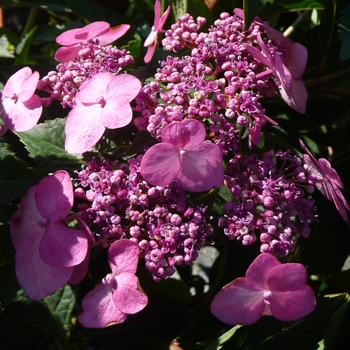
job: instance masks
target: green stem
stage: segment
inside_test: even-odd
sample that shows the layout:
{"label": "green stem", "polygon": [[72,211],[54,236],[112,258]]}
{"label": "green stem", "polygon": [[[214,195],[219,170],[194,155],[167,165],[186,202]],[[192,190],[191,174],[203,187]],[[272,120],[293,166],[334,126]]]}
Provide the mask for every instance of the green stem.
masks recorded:
{"label": "green stem", "polygon": [[27,33],[31,32],[30,31],[34,26],[35,21],[37,16],[38,8],[39,7],[31,7],[30,10],[27,20],[27,21],[24,28],[22,33],[22,37],[24,37]]}

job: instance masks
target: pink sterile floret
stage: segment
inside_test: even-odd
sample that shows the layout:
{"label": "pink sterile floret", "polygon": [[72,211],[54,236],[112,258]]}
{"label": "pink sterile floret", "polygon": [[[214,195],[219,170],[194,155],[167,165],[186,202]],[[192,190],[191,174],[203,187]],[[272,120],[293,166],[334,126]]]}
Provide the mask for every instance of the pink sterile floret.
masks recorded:
{"label": "pink sterile floret", "polygon": [[22,199],[18,210],[12,217],[10,223],[11,238],[16,251],[15,268],[18,281],[30,299],[39,300],[56,291],[68,282],[77,283],[85,276],[88,263],[88,245],[89,237],[86,231],[70,228],[63,224],[62,220],[69,214],[73,204],[73,187],[69,174],[65,171],[61,170],[56,172],[51,176],[43,178],[37,186],[32,187]]}
{"label": "pink sterile floret", "polygon": [[224,177],[222,166],[222,153],[218,145],[205,141],[206,133],[204,125],[199,121],[192,119],[187,119],[180,122],[173,122],[169,124],[163,129],[162,136],[162,143],[157,144],[148,149],[142,159],[140,169],[141,174],[144,179],[150,183],[157,186],[164,186],[169,184],[176,179],[180,186],[184,189],[191,192],[199,192],[209,190],[222,184]]}
{"label": "pink sterile floret", "polygon": [[55,55],[55,59],[59,62],[66,62],[74,59],[78,57],[78,53],[80,49],[80,43],[85,43],[92,39],[97,40],[99,45],[107,45],[111,43],[119,38],[123,36],[130,27],[130,25],[124,24],[111,28],[108,22],[101,21],[97,21],[99,22],[94,22],[82,28],[78,28],[66,31],[57,37],[56,40],[57,44],[64,45],[56,51]]}
{"label": "pink sterile floret", "polygon": [[339,189],[344,187],[342,182],[336,170],[331,167],[331,165],[327,159],[321,158],[317,160],[307,148],[303,142],[300,139],[299,141],[302,147],[306,153],[303,157],[306,167],[310,174],[314,175],[315,179],[314,184],[321,193],[329,200],[334,202],[337,209],[343,218],[347,223],[348,219],[346,208],[349,212],[350,210],[349,205],[343,195]]}
{"label": "pink sterile floret", "polygon": [[35,93],[39,79],[39,73],[37,72],[32,73],[32,70],[28,67],[24,67],[9,78],[1,94],[0,118],[5,122],[3,127],[0,126],[0,136],[4,134],[7,130],[22,131],[26,131],[32,129],[37,123],[42,113],[42,106],[41,99]]}
{"label": "pink sterile floret", "polygon": [[238,278],[223,287],[214,298],[211,304],[211,312],[223,322],[234,325],[239,324],[246,325],[251,324],[259,320],[262,315],[271,315],[282,321],[294,321],[302,318],[314,310],[316,303],[315,295],[311,287],[306,285],[307,277],[307,272],[304,266],[298,263],[290,263],[282,264],[273,256],[267,253],[262,253],[252,262],[247,271],[245,277]]}
{"label": "pink sterile floret", "polygon": [[101,284],[98,285],[83,298],[82,303],[83,312],[77,317],[82,325],[89,328],[102,328],[117,323],[123,322],[129,314],[134,314],[140,311],[147,305],[148,301],[147,295],[140,291],[137,277],[135,273],[137,269],[139,250],[137,244],[127,239],[122,239],[114,242],[110,247],[108,253],[109,262],[112,272],[103,279]]}
{"label": "pink sterile floret", "polygon": [[154,16],[155,14],[154,23],[151,32],[144,42],[144,47],[148,47],[147,52],[144,58],[144,63],[149,63],[151,60],[154,54],[157,43],[157,41],[158,33],[162,31],[164,25],[169,15],[170,11],[170,5],[165,11],[161,17],[160,15],[161,9],[161,5],[160,0],[156,0],[154,7]]}
{"label": "pink sterile floret", "polygon": [[130,103],[140,90],[141,86],[141,82],[134,76],[127,74],[122,74],[115,76],[111,73],[106,72],[97,74],[82,84],[80,90],[76,96],[76,104],[69,114],[65,126],[66,137],[65,146],[66,151],[70,153],[82,153],[87,151],[97,143],[102,136],[106,128],[114,129],[122,127],[130,123],[132,116],[132,111]]}
{"label": "pink sterile floret", "polygon": [[[288,105],[295,110],[301,113],[305,113],[308,94],[302,79],[306,66],[308,55],[307,49],[299,43],[294,43],[280,32],[271,27],[267,24],[263,22],[260,18],[256,17],[255,22],[265,30],[268,37],[279,48],[272,54],[267,45],[267,42],[262,39],[260,33],[257,34],[257,41],[260,47],[261,52],[250,44],[245,44],[245,48],[255,59],[268,67],[278,80],[281,96]],[[240,9],[233,10],[237,16],[243,18],[243,11]]]}

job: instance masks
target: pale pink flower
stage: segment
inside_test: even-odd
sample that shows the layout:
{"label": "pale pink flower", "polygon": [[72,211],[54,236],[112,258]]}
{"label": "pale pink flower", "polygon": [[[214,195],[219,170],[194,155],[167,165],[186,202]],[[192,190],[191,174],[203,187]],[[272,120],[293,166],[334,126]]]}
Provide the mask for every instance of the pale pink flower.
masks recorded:
{"label": "pale pink flower", "polygon": [[117,323],[121,323],[126,319],[129,314],[134,314],[140,311],[147,305],[148,301],[147,295],[140,290],[137,277],[135,273],[137,269],[139,250],[137,244],[127,239],[121,239],[112,243],[109,249],[108,254],[109,264],[111,268],[112,272],[103,279],[101,284],[98,285],[83,298],[82,303],[83,312],[78,317],[80,323],[84,326],[90,328],[102,328]]}
{"label": "pale pink flower", "polygon": [[82,153],[92,148],[99,140],[102,136],[106,128],[114,129],[122,127],[130,123],[132,116],[132,110],[130,104],[133,98],[135,98],[141,87],[141,83],[136,77],[126,74],[122,74],[115,76],[111,73],[106,72],[97,74],[87,81],[82,84],[79,91],[76,96],[76,104],[68,115],[65,127],[66,136],[65,147],[66,151],[70,153]]}
{"label": "pale pink flower", "polygon": [[144,42],[144,47],[148,47],[147,52],[144,58],[144,63],[149,63],[154,55],[155,49],[157,45],[158,34],[162,31],[164,25],[170,13],[170,5],[165,11],[161,17],[160,15],[161,9],[161,5],[160,0],[156,0],[155,2],[154,9],[154,16],[155,14],[154,23],[151,32]]}
{"label": "pale pink flower", "polygon": [[328,160],[324,158],[316,159],[306,147],[304,143],[300,139],[299,141],[302,147],[306,153],[303,156],[304,161],[310,174],[314,175],[316,179],[315,185],[317,188],[328,200],[333,201],[337,209],[343,218],[347,223],[348,219],[346,208],[349,212],[350,210],[349,205],[343,195],[339,189],[344,187],[342,182],[336,170],[332,168]]}
{"label": "pale pink flower", "polygon": [[7,130],[20,131],[18,132],[25,131],[32,129],[37,123],[42,113],[42,103],[40,98],[35,93],[39,79],[39,73],[37,72],[32,73],[32,70],[28,67],[24,67],[18,71],[8,79],[1,94],[1,103],[0,118],[4,121],[4,126],[0,130],[0,136],[4,134]]}
{"label": "pale pink flower", "polygon": [[224,176],[222,166],[222,153],[218,145],[205,141],[206,133],[204,125],[199,121],[192,119],[187,119],[180,122],[175,121],[167,125],[162,132],[162,143],[158,143],[147,150],[141,161],[140,172],[143,178],[151,184],[159,186],[164,186],[169,184],[176,179],[180,186],[184,189],[191,192],[197,192],[206,191],[219,186],[223,183]]}
{"label": "pale pink flower", "polygon": [[85,43],[93,39],[98,41],[99,45],[107,45],[123,36],[130,27],[130,25],[124,24],[111,28],[109,23],[102,21],[96,21],[82,28],[78,28],[66,31],[59,35],[56,39],[57,43],[63,46],[56,51],[55,58],[58,62],[66,62],[74,59],[78,57],[78,53],[81,49],[80,44]]}
{"label": "pale pink flower", "polygon": [[67,227],[62,221],[69,213],[72,207],[74,198],[73,193],[73,186],[69,175],[66,171],[58,170],[53,175],[44,178],[35,186],[29,189],[28,193],[22,198],[18,211],[12,217],[10,223],[11,238],[16,252],[15,263],[16,275],[19,283],[30,299],[39,300],[56,291],[68,282],[78,283],[85,275],[88,263],[88,246],[90,238],[87,231]]}
{"label": "pale pink flower", "polygon": [[304,266],[298,263],[290,263],[282,264],[273,256],[267,253],[262,253],[252,262],[247,271],[245,277],[238,278],[228,284],[220,290],[214,298],[211,304],[211,312],[223,322],[234,325],[237,324],[246,325],[254,323],[260,319],[263,315],[271,315],[282,321],[294,321],[303,318],[314,310],[316,303],[315,295],[311,287],[306,284],[307,278],[307,272]]}

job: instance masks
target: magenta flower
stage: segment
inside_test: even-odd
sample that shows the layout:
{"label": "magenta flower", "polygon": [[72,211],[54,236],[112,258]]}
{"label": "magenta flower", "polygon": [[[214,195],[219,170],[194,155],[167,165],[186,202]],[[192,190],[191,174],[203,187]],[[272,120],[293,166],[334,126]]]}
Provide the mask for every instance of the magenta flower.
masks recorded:
{"label": "magenta flower", "polygon": [[41,99],[34,93],[36,89],[39,79],[39,73],[37,72],[32,73],[32,70],[28,67],[24,67],[9,78],[1,94],[1,109],[0,116],[4,123],[4,126],[0,127],[0,136],[4,134],[7,130],[22,131],[26,131],[32,129],[37,123],[42,113],[42,106]]}
{"label": "magenta flower", "polygon": [[108,252],[109,262],[112,272],[105,277],[102,282],[86,295],[82,301],[83,312],[79,315],[78,319],[83,326],[91,328],[102,328],[117,323],[121,323],[126,319],[129,314],[134,314],[140,311],[147,305],[148,301],[147,295],[139,290],[138,278],[135,274],[138,262],[139,250],[137,244],[127,239],[122,239],[114,242],[110,247]]}
{"label": "magenta flower", "polygon": [[222,152],[218,146],[210,142],[205,142],[206,133],[204,125],[199,121],[192,119],[187,119],[180,122],[172,122],[165,127],[162,132],[162,143],[157,144],[148,149],[142,159],[140,168],[140,172],[143,178],[150,183],[157,186],[164,186],[169,184],[176,179],[180,186],[184,189],[191,192],[199,192],[209,190],[222,184],[224,177],[222,166]]}
{"label": "magenta flower", "polygon": [[320,192],[329,200],[334,202],[337,209],[341,215],[343,219],[347,222],[348,218],[346,210],[350,211],[349,205],[343,195],[339,189],[344,187],[342,182],[336,170],[332,168],[328,160],[324,158],[316,159],[306,147],[300,139],[299,141],[302,147],[307,154],[303,154],[304,161],[310,174],[311,174],[316,178],[315,185]]}
{"label": "magenta flower", "polygon": [[[277,46],[278,50],[274,49],[273,55],[266,42],[262,39],[260,33],[257,34],[257,41],[260,47],[261,51],[249,44],[244,45],[245,49],[256,59],[270,69],[266,72],[262,72],[261,75],[268,73],[274,74],[279,83],[279,88],[281,96],[288,105],[295,110],[301,113],[305,113],[308,94],[302,79],[306,66],[308,55],[307,49],[299,43],[294,43],[280,32],[271,27],[265,23],[257,16],[254,21],[260,26],[264,28],[269,39]],[[235,8],[234,13],[241,18],[244,18],[243,10]]]}
{"label": "magenta flower", "polygon": [[246,276],[238,278],[228,284],[220,290],[214,298],[211,304],[211,312],[223,322],[230,324],[239,324],[246,325],[251,324],[259,320],[262,315],[271,315],[282,321],[294,321],[302,318],[314,310],[316,304],[316,300],[312,288],[306,284],[307,278],[307,271],[303,265],[296,263],[290,263],[282,264],[273,256],[267,253],[262,253],[253,261],[246,272]]}
{"label": "magenta flower", "polygon": [[130,104],[131,100],[136,96],[141,87],[141,82],[135,77],[127,74],[123,74],[115,76],[111,73],[106,73],[97,74],[81,85],[80,90],[76,96],[76,104],[69,114],[65,126],[66,137],[65,146],[66,151],[72,153],[82,153],[88,150],[95,145],[102,136],[106,128],[114,129],[122,127],[130,123],[132,116],[132,110]]}
{"label": "magenta flower", "polygon": [[59,35],[56,39],[57,44],[64,45],[56,51],[55,55],[55,59],[59,62],[66,62],[74,59],[78,57],[78,53],[81,48],[79,43],[85,43],[93,39],[98,41],[99,45],[107,45],[111,43],[119,38],[123,36],[130,27],[130,25],[124,24],[111,28],[108,22],[101,21],[97,21],[89,24],[82,28],[78,28],[67,31]]}
{"label": "magenta flower", "polygon": [[144,58],[144,63],[149,63],[151,60],[154,54],[157,43],[157,41],[158,33],[162,31],[164,25],[169,15],[170,11],[170,5],[165,11],[161,17],[160,15],[161,9],[161,5],[160,0],[156,0],[155,3],[154,7],[154,11],[155,17],[151,32],[144,42],[144,47],[148,47],[147,52]]}
{"label": "magenta flower", "polygon": [[40,300],[59,289],[65,284],[72,281],[77,283],[85,276],[88,260],[87,254],[89,237],[87,231],[70,228],[63,224],[62,220],[69,214],[73,204],[73,186],[69,175],[66,171],[60,170],[49,176],[42,179],[37,186],[30,188],[27,194],[23,197],[18,210],[11,218],[10,227],[12,241],[16,252],[15,265],[17,280],[30,299]]}

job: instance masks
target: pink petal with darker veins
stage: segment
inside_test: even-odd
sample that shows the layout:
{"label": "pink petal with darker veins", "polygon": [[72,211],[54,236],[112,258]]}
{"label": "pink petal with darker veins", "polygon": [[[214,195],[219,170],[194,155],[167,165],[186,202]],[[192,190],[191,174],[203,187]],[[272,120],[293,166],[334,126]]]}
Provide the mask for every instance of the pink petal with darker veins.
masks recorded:
{"label": "pink petal with darker veins", "polygon": [[88,107],[80,104],[75,106],[68,115],[65,126],[66,139],[65,142],[65,150],[69,153],[82,153],[91,149],[101,138],[106,128],[101,124],[99,116],[100,108],[99,104]]}
{"label": "pink petal with darker veins", "polygon": [[7,99],[3,100],[3,106],[6,112],[6,114],[3,118],[6,126],[11,130],[22,132],[27,131],[34,128],[41,116],[42,112],[42,106],[41,99],[37,95],[33,95],[30,99],[23,103],[19,99],[15,104],[13,100]]}
{"label": "pink petal with darker veins", "polygon": [[233,325],[238,324],[247,325],[256,322],[262,315],[265,309],[265,305],[263,296],[264,292],[262,291],[253,291],[247,286],[245,278],[238,278],[227,285],[217,293],[212,302],[210,308],[213,315],[223,322]]}
{"label": "pink petal with darker veins", "polygon": [[249,267],[246,272],[247,285],[253,290],[263,290],[268,288],[266,281],[266,277],[268,273],[272,268],[281,264],[275,257],[270,254],[266,253],[262,253],[255,259]]}
{"label": "pink petal with darker veins", "polygon": [[224,176],[222,168],[222,152],[218,146],[209,142],[203,142],[201,145],[193,149],[184,149],[181,153],[181,165],[180,170],[176,178],[180,186],[184,189],[191,192],[200,192],[210,190],[219,186],[224,182]]}
{"label": "pink petal with darker veins", "polygon": [[65,226],[60,222],[58,223],[51,223],[47,226],[40,243],[39,250],[41,258],[47,263],[53,266],[59,266],[68,267],[80,264],[86,258],[88,247],[88,240],[85,231],[73,229]]}
{"label": "pink petal with darker veins", "polygon": [[40,77],[39,76],[39,72],[35,71],[24,79],[22,83],[22,84],[18,97],[22,102],[24,102],[28,100],[33,96],[36,89]]}
{"label": "pink petal with darker veins", "polygon": [[10,229],[11,239],[15,249],[18,249],[18,246],[24,241],[32,236],[37,236],[41,237],[45,229],[38,225],[38,221],[42,218],[41,214],[38,212],[35,201],[35,194],[37,186],[33,186],[28,190],[27,194],[23,196],[18,209],[11,218],[10,225]]}
{"label": "pink petal with darker veins", "polygon": [[205,139],[206,135],[206,131],[204,125],[200,122],[196,120],[190,119],[186,119],[180,122],[175,121],[169,124],[165,127],[162,133],[162,141],[169,143],[173,145],[178,149],[185,149],[187,150],[195,148],[201,144]]}
{"label": "pink petal with darker veins", "polygon": [[112,297],[115,304],[119,310],[127,314],[134,314],[140,311],[147,305],[148,301],[147,295],[142,292],[138,289],[138,278],[134,274],[126,273],[122,273],[116,277],[116,287],[114,291]]}
{"label": "pink petal with darker veins", "polygon": [[78,316],[78,320],[84,327],[93,328],[101,328],[118,323],[122,323],[127,317],[127,315],[119,310],[113,301],[112,296],[112,284],[99,284],[83,298],[82,303],[83,312]]}
{"label": "pink petal with darker veins", "polygon": [[21,244],[17,247],[15,260],[16,264],[16,275],[19,283],[31,300],[40,300],[53,293],[66,284],[73,272],[73,268],[59,267],[52,266],[44,262],[39,253],[39,246],[41,238],[40,233],[35,235],[32,235],[21,242]]}
{"label": "pink petal with darker veins", "polygon": [[137,269],[139,250],[138,246],[133,242],[127,239],[120,239],[120,240],[113,242],[110,247],[108,251],[108,259],[112,272],[118,275],[122,273],[129,273],[134,274]]}
{"label": "pink petal with darker veins", "polygon": [[285,322],[294,321],[298,320],[304,317],[313,311],[316,305],[316,299],[313,291],[311,287],[307,285],[305,285],[299,289],[294,291],[278,292],[273,292],[271,301],[270,302],[270,308],[273,316],[278,319]]}
{"label": "pink petal with darker veins", "polygon": [[73,205],[74,198],[72,182],[69,173],[63,170],[58,170],[53,175],[43,178],[38,184],[35,196],[36,205],[42,217],[51,222],[57,222],[65,218],[69,213]]}
{"label": "pink petal with darker veins", "polygon": [[290,291],[294,291],[299,289],[305,285],[307,281],[307,272],[304,266],[298,263],[289,263],[287,264],[281,264],[274,267],[269,270],[266,275],[268,285],[270,290],[275,291],[283,292]]}
{"label": "pink petal with darker veins", "polygon": [[140,172],[143,178],[148,182],[154,185],[161,186],[165,186],[171,183],[175,179],[179,172],[181,164],[180,161],[180,152],[172,145],[168,143],[163,142],[155,145],[148,149],[142,159],[140,167]]}

